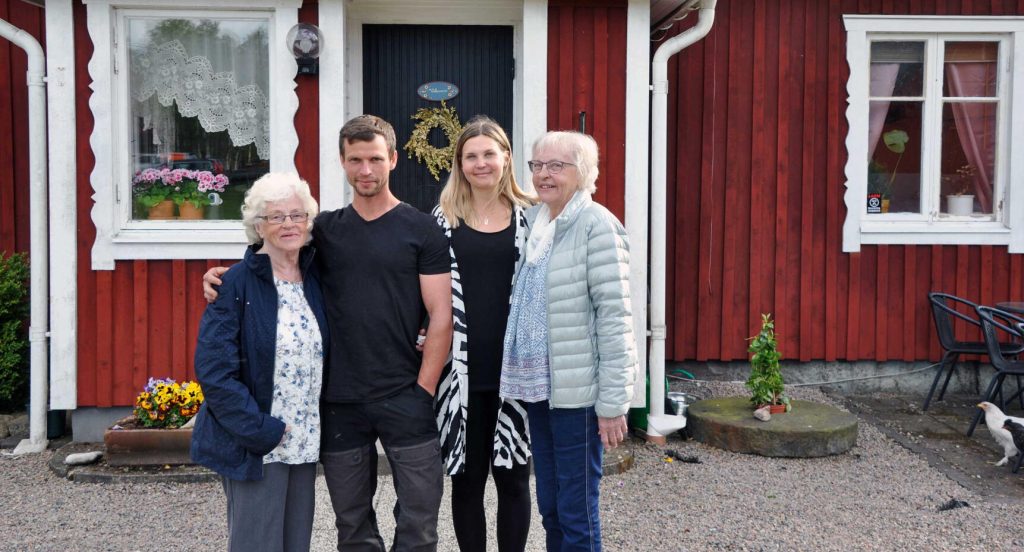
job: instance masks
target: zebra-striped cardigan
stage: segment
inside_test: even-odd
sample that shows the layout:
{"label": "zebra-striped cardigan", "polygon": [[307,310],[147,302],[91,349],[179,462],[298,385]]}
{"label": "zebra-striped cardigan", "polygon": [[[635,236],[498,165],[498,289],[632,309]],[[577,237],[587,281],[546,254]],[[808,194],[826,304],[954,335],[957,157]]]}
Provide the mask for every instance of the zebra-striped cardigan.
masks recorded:
{"label": "zebra-striped cardigan", "polygon": [[[461,281],[457,260],[451,244],[452,230],[439,205],[431,212],[449,240],[453,305],[453,322],[454,328],[451,355],[443,370],[436,395],[434,408],[440,435],[442,458],[446,474],[451,475],[462,473],[465,467],[466,426],[468,398],[468,377],[467,354],[468,350],[467,323],[463,299]],[[525,408],[518,401],[502,399],[494,435],[493,466],[509,468],[516,464],[525,465],[530,455],[527,419]],[[518,206],[514,208],[515,232],[516,268],[525,249],[528,227],[524,209]],[[518,272],[513,273],[513,287]]]}

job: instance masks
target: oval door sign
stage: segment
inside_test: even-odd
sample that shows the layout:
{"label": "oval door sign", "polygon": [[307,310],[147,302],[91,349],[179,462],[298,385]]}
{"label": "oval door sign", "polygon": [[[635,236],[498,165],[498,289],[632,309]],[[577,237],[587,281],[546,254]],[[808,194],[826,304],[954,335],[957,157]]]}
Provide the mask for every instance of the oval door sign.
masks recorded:
{"label": "oval door sign", "polygon": [[457,96],[459,92],[459,88],[455,85],[451,83],[442,81],[434,81],[420,85],[417,90],[417,94],[423,99],[431,101],[440,101],[449,100]]}

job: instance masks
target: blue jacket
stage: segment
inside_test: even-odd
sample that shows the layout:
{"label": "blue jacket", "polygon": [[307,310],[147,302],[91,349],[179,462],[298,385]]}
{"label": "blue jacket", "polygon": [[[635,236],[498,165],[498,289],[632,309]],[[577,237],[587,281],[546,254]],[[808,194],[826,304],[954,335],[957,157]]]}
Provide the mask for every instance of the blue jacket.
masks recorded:
{"label": "blue jacket", "polygon": [[[241,262],[231,267],[223,276],[217,300],[206,307],[200,325],[195,357],[195,372],[206,399],[197,415],[190,450],[192,460],[230,479],[237,480],[262,480],[263,456],[279,445],[286,425],[270,415],[274,385],[278,298],[269,257],[255,252],[258,246],[250,246]],[[305,296],[317,320],[322,337],[324,351],[329,350],[329,334],[323,299],[313,257],[314,249],[307,245],[300,253],[299,263],[303,278]]]}

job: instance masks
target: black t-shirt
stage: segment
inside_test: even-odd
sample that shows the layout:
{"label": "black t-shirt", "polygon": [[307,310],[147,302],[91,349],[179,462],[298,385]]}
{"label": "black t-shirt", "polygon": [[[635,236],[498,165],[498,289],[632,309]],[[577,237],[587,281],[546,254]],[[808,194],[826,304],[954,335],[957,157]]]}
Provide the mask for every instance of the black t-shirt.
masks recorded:
{"label": "black t-shirt", "polygon": [[504,230],[493,233],[481,232],[471,228],[464,222],[452,231],[452,246],[459,268],[466,316],[468,349],[467,354],[469,391],[491,391],[498,390],[504,337],[509,311],[509,299],[515,260],[515,224],[511,224]]}
{"label": "black t-shirt", "polygon": [[350,206],[340,210],[322,212],[316,219],[312,234],[316,248],[331,337],[323,388],[323,399],[329,402],[350,403],[374,401],[393,395],[415,382],[419,371],[421,358],[415,347],[418,331],[426,314],[421,295],[419,276],[450,272],[450,258],[447,240],[433,218],[404,203],[400,204],[375,220],[366,221]]}

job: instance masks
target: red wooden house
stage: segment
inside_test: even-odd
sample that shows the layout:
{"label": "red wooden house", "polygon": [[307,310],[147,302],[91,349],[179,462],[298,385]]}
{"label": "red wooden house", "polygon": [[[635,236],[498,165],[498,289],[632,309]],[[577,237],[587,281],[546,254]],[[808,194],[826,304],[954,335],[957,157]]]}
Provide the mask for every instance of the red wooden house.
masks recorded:
{"label": "red wooden house", "polygon": [[[760,0],[718,0],[711,33],[669,60],[667,159],[651,159],[650,82],[652,55],[663,41],[696,25],[697,16],[681,17],[702,2],[675,0],[449,0],[423,5],[414,1],[186,0],[171,7],[156,0],[56,0],[40,8],[18,0],[0,0],[0,17],[34,34],[47,46],[51,272],[50,407],[76,410],[76,438],[91,438],[88,422],[108,419],[108,408],[128,406],[149,376],[191,377],[195,333],[203,308],[199,277],[210,266],[233,262],[244,250],[236,208],[243,189],[263,171],[296,170],[313,185],[325,209],[345,205],[348,193],[337,157],[336,132],[350,115],[373,111],[396,123],[401,146],[417,109],[437,105],[416,95],[418,85],[433,82],[455,83],[460,93],[449,101],[463,119],[488,112],[511,131],[518,170],[524,176],[531,141],[546,129],[578,128],[596,136],[603,154],[597,197],[623,219],[632,238],[637,328],[647,332],[647,282],[665,278],[668,361],[746,360],[746,337],[756,332],[762,311],[775,314],[783,357],[796,361],[922,361],[939,358],[924,293],[941,289],[985,303],[1024,296],[1024,184],[1024,0]],[[24,54],[0,40],[0,136],[0,201],[0,251],[28,250]],[[196,220],[150,220],[132,179],[138,171],[161,166],[211,170],[229,176],[230,188]],[[392,180],[402,199],[428,207],[442,183],[404,155]],[[299,75],[287,32],[298,22],[315,24],[322,33],[318,75]],[[648,273],[649,212],[667,212],[667,275]],[[650,163],[667,166],[667,202],[648,204]],[[237,107],[226,111],[210,104],[216,99]]]}

